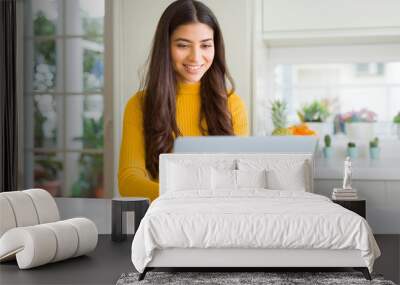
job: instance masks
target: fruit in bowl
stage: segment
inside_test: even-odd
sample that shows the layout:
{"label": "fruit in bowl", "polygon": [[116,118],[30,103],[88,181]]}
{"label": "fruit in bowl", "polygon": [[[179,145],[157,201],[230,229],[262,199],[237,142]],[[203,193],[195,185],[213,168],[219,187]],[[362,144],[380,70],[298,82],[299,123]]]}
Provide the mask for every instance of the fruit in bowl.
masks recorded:
{"label": "fruit in bowl", "polygon": [[314,130],[310,129],[306,123],[302,123],[300,124],[294,125],[288,128],[292,133],[292,135],[296,135],[311,136],[316,135],[316,133]]}
{"label": "fruit in bowl", "polygon": [[277,136],[282,136],[293,135],[291,130],[288,128],[276,128],[272,133],[272,135]]}

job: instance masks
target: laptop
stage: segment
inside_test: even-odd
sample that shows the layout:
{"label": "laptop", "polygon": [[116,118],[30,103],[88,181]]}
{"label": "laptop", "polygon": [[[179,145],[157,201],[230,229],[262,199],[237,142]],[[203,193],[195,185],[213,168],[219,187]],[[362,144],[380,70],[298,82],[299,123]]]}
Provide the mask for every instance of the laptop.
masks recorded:
{"label": "laptop", "polygon": [[229,136],[201,136],[199,137],[179,137],[175,140],[173,152],[176,153],[236,153],[234,152],[243,153],[310,153],[314,154],[316,152],[318,141],[316,137],[310,136],[253,136],[249,137]]}

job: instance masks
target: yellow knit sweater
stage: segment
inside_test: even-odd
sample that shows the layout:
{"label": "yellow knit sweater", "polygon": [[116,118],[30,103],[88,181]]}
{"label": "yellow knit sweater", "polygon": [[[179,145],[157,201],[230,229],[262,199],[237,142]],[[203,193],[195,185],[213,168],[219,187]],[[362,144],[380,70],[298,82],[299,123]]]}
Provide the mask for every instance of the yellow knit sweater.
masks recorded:
{"label": "yellow knit sweater", "polygon": [[[158,197],[159,193],[159,185],[157,180],[151,180],[145,166],[145,151],[143,129],[143,121],[141,105],[141,100],[144,94],[143,92],[138,92],[127,103],[124,115],[122,140],[121,145],[120,152],[119,171],[118,175],[119,189],[121,196],[127,196],[148,197],[151,201]],[[176,99],[176,118],[178,127],[183,136],[202,136],[199,126],[200,108],[201,103],[200,98],[200,83],[192,84],[179,84]],[[232,115],[233,126],[234,134],[244,136],[249,134],[247,114],[244,103],[238,95],[232,94],[228,99],[228,108]]]}

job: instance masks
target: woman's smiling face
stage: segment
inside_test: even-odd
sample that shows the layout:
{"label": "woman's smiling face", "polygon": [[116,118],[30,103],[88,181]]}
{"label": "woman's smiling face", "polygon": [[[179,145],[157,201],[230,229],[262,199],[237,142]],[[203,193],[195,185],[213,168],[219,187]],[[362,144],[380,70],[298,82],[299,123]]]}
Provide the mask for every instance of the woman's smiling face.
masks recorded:
{"label": "woman's smiling face", "polygon": [[192,23],[190,24],[182,25],[175,29],[172,35],[170,44],[173,67],[177,75],[180,82],[185,83],[194,83],[199,82],[202,77],[212,64],[214,56],[214,49],[213,30],[207,25],[200,23]]}

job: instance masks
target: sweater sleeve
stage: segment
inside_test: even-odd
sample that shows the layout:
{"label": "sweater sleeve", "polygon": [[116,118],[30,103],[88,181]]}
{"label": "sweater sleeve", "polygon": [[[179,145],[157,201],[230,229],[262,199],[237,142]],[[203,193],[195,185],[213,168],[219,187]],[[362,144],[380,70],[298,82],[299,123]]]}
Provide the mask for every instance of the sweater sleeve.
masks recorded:
{"label": "sweater sleeve", "polygon": [[123,131],[120,151],[119,168],[118,174],[119,192],[121,196],[126,196],[147,197],[152,201],[158,197],[159,193],[159,184],[151,180],[145,166],[145,152],[143,132],[143,119],[142,110],[140,102],[141,97],[141,93],[138,93],[128,101],[125,111],[123,122]]}
{"label": "sweater sleeve", "polygon": [[244,103],[240,97],[235,93],[234,93],[229,96],[228,101],[228,106],[232,116],[232,120],[234,133],[237,136],[248,136],[249,134],[248,118],[246,108]]}

